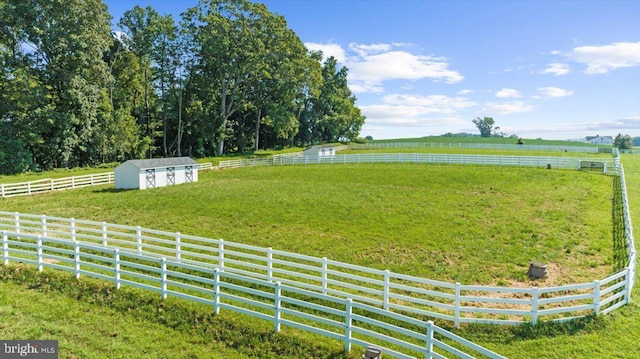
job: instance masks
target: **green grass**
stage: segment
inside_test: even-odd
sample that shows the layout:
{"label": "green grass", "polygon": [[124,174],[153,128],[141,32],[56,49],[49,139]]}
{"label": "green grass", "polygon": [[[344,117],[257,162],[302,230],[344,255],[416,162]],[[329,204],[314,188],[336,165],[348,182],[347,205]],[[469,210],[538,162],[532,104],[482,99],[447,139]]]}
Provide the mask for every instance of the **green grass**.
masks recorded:
{"label": "green grass", "polygon": [[591,173],[537,169],[401,164],[364,164],[360,165],[261,167],[234,170],[201,172],[198,183],[140,191],[115,191],[102,186],[26,197],[5,198],[2,204],[3,210],[133,225],[197,235],[305,254],[435,279],[466,284],[501,284],[526,281],[526,271],[531,260],[547,263],[563,273],[539,284],[548,286],[588,281],[601,278],[612,271],[611,228],[611,177]]}
{"label": "green grass", "polygon": [[12,265],[0,267],[0,317],[6,318],[0,322],[0,337],[6,340],[29,339],[59,340],[59,358],[79,359],[102,358],[298,358],[356,358],[357,351],[345,356],[342,343],[311,335],[300,336],[298,332],[283,330],[281,334],[275,334],[271,323],[226,311],[214,316],[210,307],[174,298],[162,300],[156,295],[143,291],[130,288],[115,290],[111,284],[84,278],[77,280],[68,274],[57,271],[47,271],[39,273],[32,267]]}
{"label": "green grass", "polygon": [[[580,172],[484,167],[401,165],[361,165],[264,168],[203,172],[197,184],[143,191],[114,191],[104,187],[1,200],[3,210],[100,220],[202,235],[287,250],[442,279],[471,283],[522,282],[526,264],[532,259],[559,264],[563,270],[559,281],[592,280],[612,271],[611,232],[611,177]],[[0,313],[21,319],[19,326],[0,324],[0,337],[22,339],[30,337],[64,340],[66,350],[61,358],[107,357],[162,357],[168,353],[182,357],[303,357],[326,351],[333,357],[341,357],[340,344],[288,330],[279,335],[270,334],[270,324],[223,311],[220,317],[207,317],[207,310],[181,301],[160,302],[156,296],[127,289],[109,294],[126,299],[99,300],[108,284],[79,285],[81,294],[73,288],[74,278],[45,271],[44,275],[69,284],[54,288],[46,285],[32,289],[34,279],[13,279],[0,283]],[[523,325],[513,328],[467,325],[456,333],[510,358],[632,358],[640,348],[640,310],[635,289],[632,303],[610,315],[564,324]],[[636,235],[640,237],[640,187],[640,156],[623,156]],[[164,322],[156,317],[163,306],[172,306],[174,315]],[[112,321],[126,327],[114,337]],[[220,319],[229,332],[213,323]],[[84,313],[76,318],[71,309]],[[178,320],[184,316],[193,322]]]}
{"label": "green grass", "polygon": [[[368,143],[391,143],[414,142],[448,143],[479,143],[502,144],[516,144],[517,139],[496,137],[487,138],[473,137],[454,137],[432,136],[426,136],[428,137],[414,138],[379,140],[368,141]],[[588,146],[597,147],[599,146],[580,142],[557,140],[529,139],[523,139],[525,145],[535,145],[558,146]]]}
{"label": "green grass", "polygon": [[[461,332],[464,337],[510,358],[636,358],[640,352],[640,304],[638,300],[640,284],[640,277],[637,277],[630,304],[621,308],[610,314],[593,319],[562,325],[549,324],[533,328],[527,325],[514,328],[484,327],[468,327]],[[640,155],[622,155],[622,161],[625,171],[628,193],[637,250],[637,241],[640,236],[640,170]]]}
{"label": "green grass", "polygon": [[587,153],[575,152],[553,151],[516,150],[477,149],[453,148],[436,148],[413,147],[409,148],[381,148],[359,149],[339,151],[338,154],[377,153],[428,153],[451,154],[487,155],[529,156],[562,157],[573,157],[586,160],[596,158],[611,159],[611,154],[601,153]]}

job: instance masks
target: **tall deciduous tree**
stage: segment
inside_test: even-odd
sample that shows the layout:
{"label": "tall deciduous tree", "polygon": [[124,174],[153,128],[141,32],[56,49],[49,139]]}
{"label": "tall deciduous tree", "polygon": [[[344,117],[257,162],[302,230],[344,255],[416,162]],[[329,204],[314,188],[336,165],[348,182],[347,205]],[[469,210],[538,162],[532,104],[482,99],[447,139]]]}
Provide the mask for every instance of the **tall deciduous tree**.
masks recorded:
{"label": "tall deciduous tree", "polygon": [[257,15],[251,11],[251,3],[244,0],[202,0],[197,6],[188,10],[184,15],[184,22],[187,26],[188,33],[196,39],[192,42],[196,47],[192,49],[198,58],[198,70],[201,74],[200,79],[208,83],[201,84],[204,93],[209,93],[210,97],[203,100],[214,105],[209,112],[209,116],[212,121],[214,130],[215,152],[219,155],[224,153],[225,139],[232,135],[232,129],[229,120],[234,113],[244,106],[251,79],[255,73],[256,63],[259,59],[259,42],[253,28],[249,25]]}
{"label": "tall deciduous tree", "polygon": [[332,56],[325,60],[322,71],[322,80],[321,92],[314,109],[316,111],[317,125],[313,132],[312,138],[322,142],[345,141],[354,140],[358,135],[361,128],[364,123],[365,117],[360,113],[360,109],[355,106],[356,99],[348,87],[347,80],[348,69],[345,67],[338,69],[337,60]]}
{"label": "tall deciduous tree", "polygon": [[[149,6],[144,8],[137,5],[131,10],[126,11],[118,25],[124,30],[125,34],[122,39],[127,48],[135,54],[138,60],[138,65],[144,77],[144,91],[143,102],[139,104],[138,117],[140,124],[144,126],[146,136],[154,140],[157,136],[156,132],[158,125],[156,118],[156,113],[157,97],[153,87],[154,78],[151,67],[158,40],[161,36],[161,32],[166,21],[156,10]],[[147,157],[152,157],[155,147],[149,146],[147,153]]]}
{"label": "tall deciduous tree", "polygon": [[20,59],[21,76],[28,86],[38,92],[9,100],[18,103],[23,102],[25,96],[35,96],[37,106],[34,110],[8,119],[16,128],[29,129],[28,135],[21,131],[17,132],[18,136],[31,137],[35,142],[25,141],[36,162],[45,168],[88,164],[96,162],[95,151],[98,134],[96,125],[103,116],[104,104],[109,102],[106,87],[109,75],[107,67],[101,57],[111,44],[110,27],[110,16],[105,5],[99,0],[67,0],[63,4],[46,0],[9,0],[3,2],[1,8],[2,27],[14,60]]}

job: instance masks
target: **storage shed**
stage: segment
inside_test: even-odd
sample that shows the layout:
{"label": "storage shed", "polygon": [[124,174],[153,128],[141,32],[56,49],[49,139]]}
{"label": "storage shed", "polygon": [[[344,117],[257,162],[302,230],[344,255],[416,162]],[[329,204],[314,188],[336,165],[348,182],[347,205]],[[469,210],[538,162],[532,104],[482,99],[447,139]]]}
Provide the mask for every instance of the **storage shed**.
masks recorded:
{"label": "storage shed", "polygon": [[175,158],[147,159],[139,160],[129,160],[114,169],[115,185],[115,189],[145,189],[198,181],[198,163],[189,157],[177,157]]}
{"label": "storage shed", "polygon": [[306,156],[319,156],[317,157],[335,156],[336,154],[336,150],[335,146],[331,145],[318,145],[320,146],[315,146],[305,149],[303,153],[305,157]]}

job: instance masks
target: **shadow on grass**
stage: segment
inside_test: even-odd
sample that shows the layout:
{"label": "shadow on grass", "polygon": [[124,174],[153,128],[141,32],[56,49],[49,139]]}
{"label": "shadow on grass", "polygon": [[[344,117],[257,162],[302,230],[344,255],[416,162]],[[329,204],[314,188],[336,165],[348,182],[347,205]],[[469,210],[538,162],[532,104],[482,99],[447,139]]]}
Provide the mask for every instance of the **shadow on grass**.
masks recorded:
{"label": "shadow on grass", "polygon": [[118,189],[111,187],[110,188],[96,189],[91,192],[98,193],[118,193],[131,191],[135,191],[138,189]]}
{"label": "shadow on grass", "polygon": [[213,315],[212,307],[176,298],[162,300],[159,295],[134,288],[123,288],[117,291],[111,283],[92,279],[82,278],[78,280],[68,273],[55,271],[41,272],[30,266],[13,264],[0,266],[0,282],[10,281],[44,293],[56,292],[79,301],[93,305],[108,307],[112,310],[146,321],[160,324],[168,328],[188,333],[198,338],[201,345],[207,345],[212,342],[223,342],[225,346],[252,357],[278,358],[282,357],[297,358],[310,357],[314,358],[343,359],[356,358],[355,352],[347,353],[339,349],[340,345],[331,346],[311,340],[277,333],[255,322],[260,321],[252,317],[249,321],[237,320],[220,315]]}
{"label": "shadow on grass", "polygon": [[485,324],[469,324],[460,331],[463,336],[467,335],[467,340],[472,338],[486,342],[494,342],[508,344],[521,341],[534,340],[542,338],[551,338],[561,336],[570,336],[600,331],[607,328],[607,321],[602,317],[592,316],[585,317],[563,322],[539,322],[535,325],[528,323],[515,326],[504,326]]}

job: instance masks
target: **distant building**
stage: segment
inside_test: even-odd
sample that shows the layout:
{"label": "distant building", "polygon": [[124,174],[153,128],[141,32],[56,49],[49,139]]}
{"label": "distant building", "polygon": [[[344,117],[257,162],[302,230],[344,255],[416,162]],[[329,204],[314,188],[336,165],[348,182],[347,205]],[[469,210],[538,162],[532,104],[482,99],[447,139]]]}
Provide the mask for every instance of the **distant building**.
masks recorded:
{"label": "distant building", "polygon": [[587,143],[594,144],[609,145],[613,145],[614,141],[613,137],[611,136],[602,136],[596,135],[598,136],[587,136],[585,139]]}
{"label": "distant building", "polygon": [[149,159],[139,160],[129,160],[114,169],[115,185],[115,189],[143,189],[159,187],[191,182],[197,182],[198,178],[198,163],[188,157],[178,157],[174,158]]}
{"label": "distant building", "polygon": [[304,156],[315,156],[322,157],[335,156],[336,154],[336,147],[332,145],[318,145],[320,146],[315,146],[308,148],[303,152]]}

